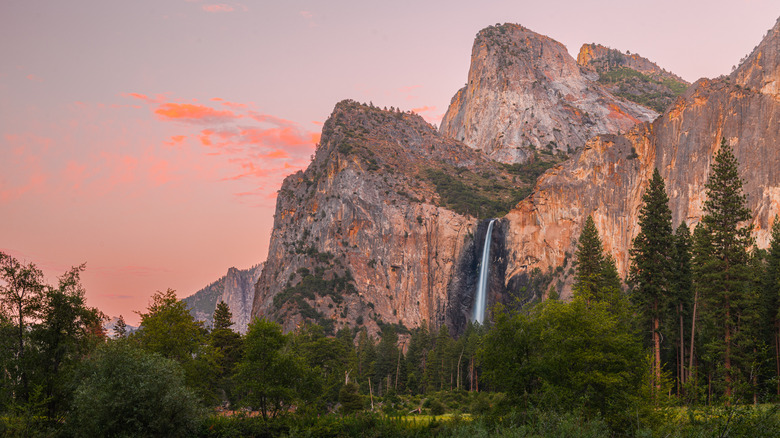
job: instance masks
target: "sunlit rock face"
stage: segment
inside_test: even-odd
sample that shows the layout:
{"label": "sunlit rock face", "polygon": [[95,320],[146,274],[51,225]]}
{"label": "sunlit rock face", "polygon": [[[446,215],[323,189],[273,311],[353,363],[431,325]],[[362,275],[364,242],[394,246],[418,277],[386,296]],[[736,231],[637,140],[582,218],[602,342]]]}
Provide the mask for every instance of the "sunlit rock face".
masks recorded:
{"label": "sunlit rock face", "polygon": [[[665,113],[652,123],[640,124],[624,135],[604,135],[593,138],[570,160],[549,171],[539,179],[534,193],[505,217],[509,223],[507,234],[508,259],[506,280],[536,268],[547,270],[562,265],[573,256],[585,216],[593,215],[607,251],[614,256],[621,274],[628,272],[630,243],[639,231],[637,221],[642,196],[654,168],[658,168],[665,180],[675,227],[684,221],[691,225],[697,224],[702,216],[705,188],[714,155],[723,137],[731,145],[737,158],[749,206],[753,214],[752,225],[758,246],[767,247],[772,222],[780,209],[780,101],[774,87],[778,76],[778,25],[774,26],[766,38],[731,76],[713,80],[702,79],[696,83]],[[566,295],[570,292],[571,278],[566,268],[556,276]]]}
{"label": "sunlit rock face", "polygon": [[732,73],[730,77],[735,83],[743,87],[763,93],[777,96],[780,95],[780,54],[780,18],[777,22],[767,33],[762,41],[740,66],[737,70]]}
{"label": "sunlit rock face", "polygon": [[445,135],[482,150],[491,158],[506,163],[520,163],[532,159],[535,151],[571,153],[582,148],[588,139],[598,134],[624,132],[638,123],[652,120],[658,115],[653,110],[615,97],[605,90],[596,82],[598,74],[583,71],[561,43],[514,24],[487,27],[478,33],[473,46],[467,84],[455,94],[441,124],[440,131]]}
{"label": "sunlit rock face", "polygon": [[251,320],[251,310],[254,298],[254,286],[261,273],[263,267],[262,263],[247,269],[228,268],[227,274],[189,297],[183,299],[195,319],[203,322],[208,326],[212,326],[214,310],[220,301],[224,301],[231,311],[233,324],[232,329],[242,334],[246,332],[248,325]]}
{"label": "sunlit rock face", "polygon": [[[279,193],[267,262],[256,287],[253,315],[278,320],[288,332],[305,321],[317,322],[337,330],[345,326],[367,328],[374,334],[382,323],[402,324],[410,328],[426,323],[436,326],[444,323],[448,301],[447,288],[455,272],[456,263],[464,247],[471,243],[477,219],[443,207],[435,188],[424,176],[429,169],[462,169],[511,181],[499,163],[455,140],[443,137],[420,117],[412,114],[382,110],[350,101],[338,103],[324,126],[320,144],[308,169],[286,178]],[[304,290],[307,283],[312,285],[310,294]],[[331,285],[339,282],[345,284],[334,289]]]}
{"label": "sunlit rock face", "polygon": [[479,183],[485,191],[499,182],[521,183],[497,161],[522,162],[549,145],[551,153],[567,151],[573,156],[541,176],[531,194],[495,224],[492,241],[489,303],[526,303],[540,298],[552,285],[566,298],[570,294],[576,243],[586,216],[591,215],[622,276],[628,271],[631,242],[638,232],[637,219],[644,191],[655,167],[665,179],[675,227],[683,221],[694,227],[701,218],[709,167],[723,137],[731,145],[739,161],[758,246],[767,246],[771,222],[780,210],[780,99],[777,92],[778,64],[778,25],[771,29],[766,38],[731,76],[696,82],[660,116],[638,106],[620,101],[603,90],[570,58],[561,44],[512,24],[484,29],[475,43],[468,85],[456,95],[439,132],[415,115],[379,109],[349,101],[339,103],[324,126],[320,144],[307,170],[288,176],[279,192],[268,258],[255,290],[252,315],[280,321],[287,332],[306,322],[316,322],[334,331],[346,326],[377,332],[383,324],[447,326],[457,334],[470,318],[475,293],[476,269],[489,222],[447,207],[426,171],[448,169],[455,181],[465,172],[490,176]]}

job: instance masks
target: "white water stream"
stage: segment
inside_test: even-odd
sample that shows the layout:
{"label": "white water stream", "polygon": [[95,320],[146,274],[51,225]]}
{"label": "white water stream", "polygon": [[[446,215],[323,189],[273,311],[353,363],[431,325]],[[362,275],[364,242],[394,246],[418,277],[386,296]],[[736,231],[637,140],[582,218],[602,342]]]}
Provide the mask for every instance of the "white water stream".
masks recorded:
{"label": "white water stream", "polygon": [[474,311],[473,320],[483,325],[486,310],[489,274],[491,237],[495,219],[491,219],[486,233],[482,256],[474,306]]}

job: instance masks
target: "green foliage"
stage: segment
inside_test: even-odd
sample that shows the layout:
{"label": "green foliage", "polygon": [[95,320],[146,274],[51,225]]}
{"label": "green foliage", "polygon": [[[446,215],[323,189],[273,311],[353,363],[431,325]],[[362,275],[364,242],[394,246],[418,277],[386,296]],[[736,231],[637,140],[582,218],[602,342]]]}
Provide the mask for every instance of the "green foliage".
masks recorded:
{"label": "green foliage", "polygon": [[358,392],[359,386],[353,382],[343,385],[339,392],[339,403],[341,403],[341,412],[348,415],[362,410],[363,408],[363,397]]}
{"label": "green foliage", "polygon": [[38,348],[36,362],[41,368],[41,382],[45,390],[49,416],[54,417],[60,412],[66,410],[66,405],[71,389],[68,384],[66,376],[74,365],[95,346],[102,331],[100,327],[102,315],[99,311],[86,305],[85,292],[80,281],[80,274],[85,270],[85,264],[71,269],[59,278],[58,288],[47,288],[41,307],[40,314],[41,322],[30,335]]}
{"label": "green foliage", "polygon": [[187,308],[185,303],[176,297],[175,291],[169,289],[164,292],[159,291],[154,294],[146,312],[138,312],[141,317],[139,329],[130,336],[131,341],[137,342],[142,349],[175,361],[183,368],[187,385],[195,389],[200,397],[210,404],[217,402],[218,397],[214,390],[214,385],[217,379],[217,354],[208,343],[202,322],[196,321]]}
{"label": "green foliage", "polygon": [[599,82],[606,83],[610,83],[623,82],[631,78],[635,78],[640,79],[644,82],[653,82],[652,78],[628,67],[621,67],[613,70],[604,72],[599,75]]}
{"label": "green foliage", "polygon": [[243,340],[239,334],[235,332],[230,328],[233,324],[232,319],[232,314],[226,304],[221,300],[214,312],[213,324],[213,328],[211,332],[208,336],[208,344],[213,350],[215,354],[214,358],[216,363],[215,376],[217,381],[215,385],[221,393],[219,397],[233,402],[234,385],[231,378],[235,370],[236,366],[242,355]]}
{"label": "green foliage", "polygon": [[13,345],[11,349],[11,359],[5,365],[5,373],[13,395],[13,401],[19,403],[26,403],[30,388],[29,365],[31,361],[29,337],[29,326],[32,320],[38,317],[44,296],[45,285],[43,281],[43,272],[32,263],[25,265],[7,254],[0,252],[0,300],[7,322],[13,326]]}
{"label": "green foliage", "polygon": [[742,188],[742,182],[738,170],[738,162],[724,138],[714,160],[706,187],[705,214],[696,230],[697,287],[700,291],[704,303],[702,317],[706,329],[704,351],[708,356],[709,365],[717,378],[715,387],[721,389],[725,397],[732,397],[737,384],[749,384],[753,364],[752,321],[757,319],[757,293],[751,286],[751,271],[749,267],[749,249],[753,244],[750,227],[745,224],[751,217]]}
{"label": "green foliage", "polygon": [[30,425],[51,422],[67,410],[73,390],[72,384],[72,370],[84,356],[89,353],[103,335],[100,325],[103,317],[100,312],[87,306],[80,277],[85,265],[73,267],[60,277],[56,288],[44,283],[42,272],[32,263],[26,265],[18,262],[15,258],[0,252],[0,339],[0,410],[11,413],[15,423],[23,429]]}
{"label": "green foliage", "polygon": [[687,84],[668,77],[655,77],[641,73],[631,68],[625,67],[613,68],[623,62],[611,65],[608,70],[600,69],[599,83],[617,87],[613,94],[623,98],[651,108],[657,112],[663,113],[673,100],[688,88]]}
{"label": "green foliage", "polygon": [[614,303],[616,311],[623,308],[618,298],[622,295],[622,288],[614,261],[611,256],[604,257],[602,243],[595,225],[593,218],[589,215],[586,220],[579,238],[576,254],[577,260],[576,264],[577,268],[573,292],[576,297],[582,297],[586,303],[599,302]]}
{"label": "green foliage", "polygon": [[[521,200],[529,194],[530,190],[518,189],[498,182],[488,184],[484,178],[478,176],[467,170],[460,172],[465,178],[451,175],[443,170],[429,169],[424,174],[434,185],[444,206],[458,213],[474,216],[480,218],[488,218],[502,216],[512,208]],[[471,185],[464,182],[471,180]]]}
{"label": "green foliage", "polygon": [[297,274],[301,276],[301,280],[294,285],[286,287],[283,291],[274,297],[273,301],[275,309],[280,309],[289,302],[294,303],[300,313],[305,319],[315,322],[324,328],[328,334],[333,335],[333,321],[312,307],[307,300],[311,301],[319,297],[329,297],[337,306],[343,302],[343,295],[357,293],[350,273],[348,269],[344,275],[338,275],[337,271],[333,268],[331,260],[333,256],[329,253],[319,253],[312,247],[314,252],[315,264],[325,264],[329,267],[318,266],[313,274],[308,268],[300,268]]}
{"label": "green foliage", "polygon": [[283,334],[281,328],[278,324],[261,319],[255,319],[249,326],[244,342],[244,354],[237,368],[237,385],[241,404],[254,410],[258,410],[264,418],[272,418],[285,413],[296,400],[305,401],[313,397],[317,390],[311,384],[311,372],[305,369],[302,360],[294,355],[288,344],[288,336]]}
{"label": "green foliage", "polygon": [[588,304],[580,296],[569,303],[551,300],[536,305],[529,314],[498,314],[493,329],[487,333],[481,354],[485,378],[498,389],[506,390],[520,406],[534,404],[567,411],[581,411],[589,418],[606,418],[614,428],[622,429],[628,427],[630,412],[636,414],[637,409],[647,416],[647,400],[643,386],[645,382],[645,365],[640,341],[624,318],[612,312],[607,303],[595,302]]}
{"label": "green foliage", "polygon": [[656,167],[642,199],[643,205],[639,213],[639,233],[634,239],[630,252],[631,256],[630,281],[633,287],[631,299],[637,308],[643,333],[651,334],[651,341],[646,344],[653,347],[653,375],[655,387],[660,389],[662,361],[661,354],[661,338],[663,333],[668,332],[661,324],[662,320],[668,319],[668,307],[671,300],[671,282],[672,256],[674,248],[674,237],[672,233],[672,215],[668,205],[669,200],[665,190],[665,183]]}
{"label": "green foliage", "polygon": [[193,436],[200,413],[196,397],[184,384],[183,374],[179,366],[172,360],[164,358],[158,354],[146,352],[125,341],[115,341],[102,346],[85,364],[67,422],[68,429],[75,436],[130,437],[161,436],[184,437]]}

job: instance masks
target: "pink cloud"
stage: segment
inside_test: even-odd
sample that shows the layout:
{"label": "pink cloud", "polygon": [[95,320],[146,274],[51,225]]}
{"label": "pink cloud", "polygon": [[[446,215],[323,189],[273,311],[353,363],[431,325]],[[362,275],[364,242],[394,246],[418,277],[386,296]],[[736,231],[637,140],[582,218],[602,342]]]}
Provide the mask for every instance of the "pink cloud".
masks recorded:
{"label": "pink cloud", "polygon": [[202,105],[171,103],[163,103],[153,112],[162,119],[167,120],[180,120],[188,122],[216,122],[232,120],[232,119],[241,118],[231,111],[223,110],[218,110]]}
{"label": "pink cloud", "polygon": [[232,6],[225,4],[213,4],[209,5],[203,5],[202,8],[204,11],[212,13],[228,12],[232,12],[235,10]]}
{"label": "pink cloud", "polygon": [[39,136],[33,133],[26,133],[22,134],[4,134],[2,147],[11,151],[10,155],[2,164],[0,176],[0,202],[5,203],[19,198],[29,193],[45,191],[47,183],[51,178],[50,172],[44,166],[42,160],[49,152],[53,141],[51,138]]}
{"label": "pink cloud", "polygon": [[155,104],[159,103],[164,102],[166,96],[159,94],[154,97],[150,97],[146,95],[137,93],[121,93],[121,96],[126,97],[137,99],[149,104]]}
{"label": "pink cloud", "polygon": [[[217,179],[224,181],[252,181],[256,186],[253,192],[275,192],[284,176],[307,166],[311,155],[320,139],[320,134],[305,129],[297,123],[274,115],[260,113],[253,110],[255,105],[250,102],[232,102],[216,97],[209,99],[212,104],[184,103],[152,100],[141,94],[128,94],[127,97],[146,101],[157,120],[182,122],[199,127],[196,132],[189,131],[170,136],[162,143],[170,149],[184,144],[187,136],[196,140],[202,157],[209,157],[217,168]],[[155,186],[171,182],[170,166],[172,162],[167,160],[168,166],[155,162],[155,169],[147,169],[150,180]],[[214,178],[214,172],[203,172],[204,177]],[[189,102],[198,102],[193,99]]]}
{"label": "pink cloud", "polygon": [[63,172],[63,176],[73,190],[76,190],[80,188],[85,180],[88,176],[87,172],[88,172],[87,166],[85,164],[81,164],[73,160],[69,160]]}
{"label": "pink cloud", "polygon": [[175,135],[170,137],[170,141],[163,142],[164,145],[173,148],[182,147],[183,143],[187,136],[185,135]]}
{"label": "pink cloud", "polygon": [[423,107],[413,108],[411,111],[418,114],[421,113],[435,111],[437,107],[433,106],[421,106]]}
{"label": "pink cloud", "polygon": [[405,95],[404,98],[405,100],[410,101],[417,99],[419,97],[416,95],[412,94],[415,90],[421,87],[421,85],[413,85],[411,86],[407,86],[399,88],[399,92]]}
{"label": "pink cloud", "polygon": [[416,89],[421,87],[421,85],[413,85],[411,86],[406,86],[399,88],[399,91],[403,93],[409,93]]}
{"label": "pink cloud", "polygon": [[150,167],[149,172],[150,179],[158,186],[165,184],[175,179],[170,173],[170,166],[169,161],[162,159],[156,161],[156,163]]}

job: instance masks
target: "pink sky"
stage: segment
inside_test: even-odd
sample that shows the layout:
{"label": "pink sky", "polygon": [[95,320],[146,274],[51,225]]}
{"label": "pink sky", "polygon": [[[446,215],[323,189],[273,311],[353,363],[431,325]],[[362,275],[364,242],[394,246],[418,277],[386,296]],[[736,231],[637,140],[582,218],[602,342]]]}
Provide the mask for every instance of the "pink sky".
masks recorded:
{"label": "pink sky", "polygon": [[360,1],[212,2],[193,0],[76,1],[10,1],[0,4],[0,250],[43,267],[51,283],[70,266],[88,262],[84,279],[89,303],[112,316],[123,314],[133,325],[155,291],[173,287],[184,298],[223,275],[230,266],[245,268],[266,259],[276,193],[284,176],[307,166],[321,127],[336,102],[345,98],[415,110],[435,124],[440,120],[453,94],[465,83],[472,41],[477,31],[494,23],[516,22],[564,43],[575,57],[582,43],[594,42],[641,54],[690,81],[725,74],[761,40],[780,14],[778,0],[629,2],[625,1],[398,1],[381,3]]}

